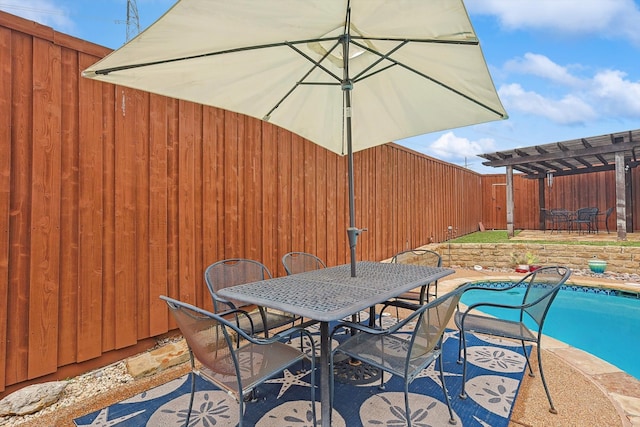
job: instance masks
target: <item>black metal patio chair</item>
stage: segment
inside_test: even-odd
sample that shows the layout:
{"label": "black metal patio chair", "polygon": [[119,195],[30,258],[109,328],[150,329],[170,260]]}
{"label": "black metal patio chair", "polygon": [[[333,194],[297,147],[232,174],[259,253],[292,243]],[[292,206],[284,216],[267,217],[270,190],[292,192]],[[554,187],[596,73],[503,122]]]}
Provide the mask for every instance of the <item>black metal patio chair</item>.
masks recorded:
{"label": "black metal patio chair", "polygon": [[[396,307],[396,317],[399,317],[399,308],[404,307],[406,303],[413,304],[418,304],[422,305],[429,300],[429,297],[437,298],[437,291],[438,281],[421,286],[419,291],[413,290],[404,293],[395,298],[385,302],[380,312],[382,314],[388,306]],[[392,263],[420,265],[434,267],[441,267],[442,263],[442,258],[439,253],[431,250],[423,249],[414,249],[398,252],[391,260]],[[433,287],[433,291],[429,290]]]}
{"label": "black metal patio chair", "polygon": [[[444,331],[454,312],[463,290],[459,289],[423,305],[413,305],[413,312],[405,319],[386,329],[375,329],[355,322],[341,322],[332,331],[332,338],[339,331],[346,328],[356,332],[332,351],[330,358],[330,372],[333,372],[335,354],[340,353],[373,366],[381,370],[381,389],[384,383],[384,371],[404,379],[405,417],[408,427],[412,425],[408,393],[409,384],[431,363],[438,363],[443,392],[450,416],[449,424],[456,424],[445,383],[442,356],[442,339]],[[334,379],[332,375],[331,380],[331,393],[333,397]],[[404,328],[412,328],[407,336],[406,329],[401,333],[398,332]]]}
{"label": "black metal patio chair", "polygon": [[317,256],[306,252],[298,252],[294,251],[286,254],[282,257],[282,263],[286,271],[287,275],[295,274],[319,269],[326,268],[326,264]]}
{"label": "black metal patio chair", "polygon": [[[557,266],[539,268],[511,286],[497,288],[491,288],[471,285],[464,287],[464,292],[472,291],[478,291],[486,294],[485,302],[473,303],[464,309],[460,309],[455,313],[454,320],[460,331],[460,348],[463,359],[457,361],[463,364],[462,386],[460,397],[467,398],[465,388],[467,369],[467,348],[465,334],[470,333],[491,335],[520,341],[523,349],[530,375],[534,376],[531,364],[525,346],[525,342],[536,343],[539,372],[550,406],[550,413],[557,413],[552,400],[544,375],[542,363],[542,354],[540,342],[545,321],[548,311],[562,285],[566,282],[571,274],[571,270],[565,267]],[[519,304],[510,305],[493,302],[492,294],[511,291],[519,287],[525,287],[523,298]],[[517,314],[519,320],[509,320],[484,314],[477,311],[488,308],[500,308],[504,316],[508,311]],[[525,318],[531,319],[537,325],[537,330],[532,330],[524,324]]]}
{"label": "black metal patio chair", "polygon": [[[230,309],[240,309],[247,310],[253,324],[253,333],[264,333],[267,337],[270,329],[278,328],[287,324],[292,324],[301,318],[292,314],[270,309],[248,305],[239,301],[222,298],[216,293],[221,289],[237,285],[264,280],[273,278],[270,272],[262,263],[254,260],[238,258],[217,261],[206,268],[204,277],[214,305],[214,312],[224,312]],[[245,332],[250,329],[245,316],[238,316],[238,324]]]}
{"label": "black metal patio chair", "polygon": [[577,226],[579,233],[582,233],[582,225],[586,226],[587,231],[589,234],[593,232],[597,231],[597,221],[598,207],[584,207],[586,208],[581,208],[576,211],[575,217],[572,221],[572,226],[575,225]]}
{"label": "black metal patio chair", "polygon": [[[189,304],[164,296],[160,296],[167,304],[176,322],[188,345],[191,364],[191,392],[185,426],[189,426],[194,399],[197,375],[232,395],[239,405],[239,426],[243,427],[243,420],[245,397],[251,395],[256,387],[279,372],[299,361],[306,359],[310,360],[311,408],[314,426],[316,424],[315,397],[315,357],[309,357],[303,352],[283,342],[293,334],[307,335],[314,355],[315,351],[313,339],[306,329],[296,327],[277,334],[270,338],[256,338],[238,327],[234,322],[228,319],[237,316],[246,316],[245,312],[236,309],[224,313],[214,314]],[[201,366],[195,365],[197,360]]]}
{"label": "black metal patio chair", "polygon": [[[609,223],[609,219],[611,215],[612,215],[614,211],[614,207],[611,207],[606,210],[604,214],[598,212],[598,216],[604,216],[604,219],[600,220],[605,223],[604,224],[608,234],[610,234]],[[599,217],[596,222],[596,231],[600,231],[598,229],[598,221],[600,221]]]}

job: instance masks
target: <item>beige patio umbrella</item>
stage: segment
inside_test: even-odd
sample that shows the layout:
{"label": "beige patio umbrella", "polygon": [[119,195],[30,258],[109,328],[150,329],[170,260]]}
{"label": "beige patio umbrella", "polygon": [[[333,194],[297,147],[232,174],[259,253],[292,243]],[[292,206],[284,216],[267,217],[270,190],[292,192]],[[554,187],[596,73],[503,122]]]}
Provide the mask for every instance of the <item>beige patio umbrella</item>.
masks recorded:
{"label": "beige patio umbrella", "polygon": [[349,156],[349,195],[350,225],[348,229],[353,277],[355,276],[356,244],[360,230],[355,226],[353,152],[415,135],[507,118],[490,76],[477,38],[462,0],[181,0],[141,34],[83,72],[85,77],[238,112],[276,124],[336,153]]}

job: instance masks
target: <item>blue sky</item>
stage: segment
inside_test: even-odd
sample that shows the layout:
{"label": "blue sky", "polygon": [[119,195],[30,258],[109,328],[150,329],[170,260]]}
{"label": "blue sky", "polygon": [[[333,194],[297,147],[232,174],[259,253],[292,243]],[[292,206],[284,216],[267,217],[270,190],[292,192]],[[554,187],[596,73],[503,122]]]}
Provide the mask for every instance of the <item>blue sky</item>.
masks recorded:
{"label": "blue sky", "polygon": [[[424,135],[397,142],[419,152],[484,173],[504,173],[504,168],[485,168],[477,154],[623,131],[640,128],[640,33],[640,0],[466,0],[465,4],[478,35],[497,90],[510,118],[506,120]],[[0,0],[0,9],[48,25],[59,31],[114,49],[125,43],[127,0]],[[175,0],[136,0],[140,26],[143,30],[171,7]]]}

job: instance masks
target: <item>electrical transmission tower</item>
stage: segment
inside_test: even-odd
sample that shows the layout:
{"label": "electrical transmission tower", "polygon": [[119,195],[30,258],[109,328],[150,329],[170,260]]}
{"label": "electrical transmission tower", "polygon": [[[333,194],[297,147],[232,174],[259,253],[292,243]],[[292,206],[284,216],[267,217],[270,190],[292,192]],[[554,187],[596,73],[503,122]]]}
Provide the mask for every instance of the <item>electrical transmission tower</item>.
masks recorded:
{"label": "electrical transmission tower", "polygon": [[139,18],[136,0],[127,0],[126,28],[126,42],[127,42],[136,36],[140,31]]}

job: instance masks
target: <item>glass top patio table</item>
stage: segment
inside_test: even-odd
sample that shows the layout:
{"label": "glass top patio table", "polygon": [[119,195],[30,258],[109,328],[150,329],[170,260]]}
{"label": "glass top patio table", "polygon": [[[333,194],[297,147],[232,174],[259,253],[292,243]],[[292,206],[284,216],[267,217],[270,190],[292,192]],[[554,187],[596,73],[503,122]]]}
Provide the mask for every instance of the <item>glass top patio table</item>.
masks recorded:
{"label": "glass top patio table", "polygon": [[331,406],[329,392],[328,354],[330,349],[328,322],[341,319],[406,292],[454,273],[453,269],[405,264],[386,263],[363,261],[357,263],[356,269],[357,277],[351,277],[351,268],[349,264],[234,286],[220,290],[219,294],[224,297],[288,312],[319,321],[321,334],[320,350],[321,384],[321,416],[322,426],[331,426]]}

